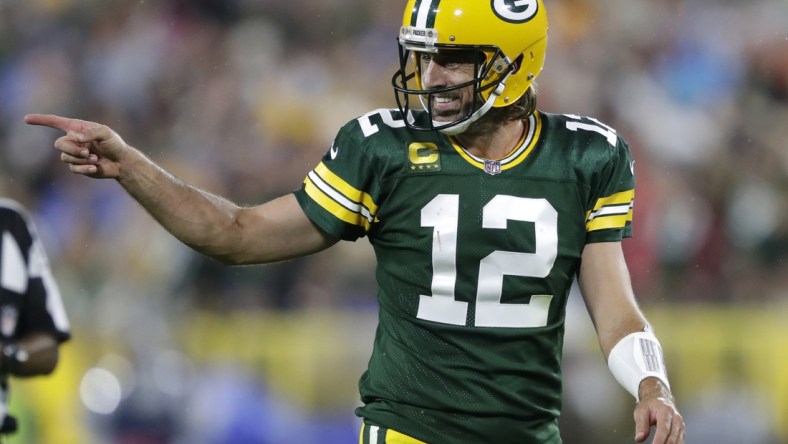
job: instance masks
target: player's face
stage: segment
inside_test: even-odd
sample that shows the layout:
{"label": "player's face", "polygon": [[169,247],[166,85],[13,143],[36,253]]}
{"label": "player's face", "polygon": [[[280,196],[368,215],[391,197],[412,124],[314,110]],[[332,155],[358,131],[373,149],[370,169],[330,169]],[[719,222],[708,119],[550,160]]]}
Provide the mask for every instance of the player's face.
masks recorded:
{"label": "player's face", "polygon": [[[447,88],[473,81],[475,77],[475,72],[478,68],[480,53],[473,51],[452,50],[435,53],[420,52],[416,54],[420,68],[422,86],[424,90],[430,90]],[[472,112],[474,87],[470,85],[465,87],[430,95],[430,105],[433,119],[437,121],[453,121],[468,115]]]}

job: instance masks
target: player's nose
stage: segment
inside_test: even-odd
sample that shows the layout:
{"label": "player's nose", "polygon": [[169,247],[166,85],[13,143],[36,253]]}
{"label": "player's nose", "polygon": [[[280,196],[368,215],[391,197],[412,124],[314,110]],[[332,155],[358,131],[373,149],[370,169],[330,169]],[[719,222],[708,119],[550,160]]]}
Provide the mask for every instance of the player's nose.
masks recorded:
{"label": "player's nose", "polygon": [[432,60],[430,60],[422,65],[422,83],[425,89],[429,89],[437,87],[444,86],[446,82],[445,79],[446,68]]}

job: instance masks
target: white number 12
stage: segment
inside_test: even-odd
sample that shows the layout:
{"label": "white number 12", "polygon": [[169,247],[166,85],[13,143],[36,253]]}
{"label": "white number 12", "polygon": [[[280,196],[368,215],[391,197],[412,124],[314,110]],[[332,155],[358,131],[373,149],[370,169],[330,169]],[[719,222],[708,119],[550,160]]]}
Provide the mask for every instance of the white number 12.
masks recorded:
{"label": "white number 12", "polygon": [[[494,327],[525,328],[546,326],[552,295],[532,295],[529,303],[509,304],[501,303],[504,275],[544,278],[548,275],[554,264],[558,251],[557,213],[547,200],[497,195],[483,209],[482,227],[486,229],[506,229],[509,220],[533,222],[535,226],[536,251],[532,253],[505,251],[495,251],[480,260],[474,325],[478,327]],[[431,295],[420,295],[417,317],[421,319],[456,325],[466,325],[468,302],[455,300],[457,237],[459,221],[459,195],[441,193],[421,210],[421,226],[433,228],[432,258],[433,274],[431,286]]]}

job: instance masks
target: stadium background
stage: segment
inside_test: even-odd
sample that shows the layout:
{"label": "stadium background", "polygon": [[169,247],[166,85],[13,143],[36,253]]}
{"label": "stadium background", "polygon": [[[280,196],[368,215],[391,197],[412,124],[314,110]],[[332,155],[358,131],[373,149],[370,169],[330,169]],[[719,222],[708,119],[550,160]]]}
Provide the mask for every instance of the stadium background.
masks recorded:
{"label": "stadium background", "polygon": [[[62,363],[52,377],[13,381],[11,404],[23,427],[11,444],[340,443],[356,441],[356,381],[366,363],[376,320],[371,251],[366,241],[340,245],[313,257],[265,267],[223,268],[196,255],[163,231],[112,181],[97,182],[70,174],[50,147],[57,132],[26,127],[21,118],[28,112],[56,113],[105,122],[183,180],[244,203],[256,203],[294,189],[322,155],[340,124],[369,110],[394,103],[389,81],[396,59],[395,39],[403,2],[344,0],[139,0],[0,0],[0,193],[20,200],[34,212],[72,321],[74,337],[62,350]],[[591,115],[617,128],[633,149],[638,177],[635,237],[624,242],[636,290],[665,347],[671,379],[693,444],[788,443],[788,39],[788,3],[784,0],[547,0],[552,26],[546,66],[539,80],[539,105],[546,111]],[[563,428],[566,443],[632,443],[632,399],[611,380],[579,297],[574,294],[568,310]]]}

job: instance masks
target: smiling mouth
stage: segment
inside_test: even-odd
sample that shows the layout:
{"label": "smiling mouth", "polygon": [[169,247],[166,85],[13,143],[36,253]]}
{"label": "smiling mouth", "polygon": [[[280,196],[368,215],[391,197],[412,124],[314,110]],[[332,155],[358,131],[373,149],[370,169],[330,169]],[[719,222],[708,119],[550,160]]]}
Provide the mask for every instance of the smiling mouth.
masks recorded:
{"label": "smiling mouth", "polygon": [[462,103],[459,97],[434,96],[432,99],[432,112],[434,117],[444,117],[453,116],[462,110]]}

